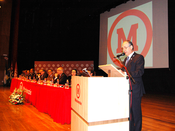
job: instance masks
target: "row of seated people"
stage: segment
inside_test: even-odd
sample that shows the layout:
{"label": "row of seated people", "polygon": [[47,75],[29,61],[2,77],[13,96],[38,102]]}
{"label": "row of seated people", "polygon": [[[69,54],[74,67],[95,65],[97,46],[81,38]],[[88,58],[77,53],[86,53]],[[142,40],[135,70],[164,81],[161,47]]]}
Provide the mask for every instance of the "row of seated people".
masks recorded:
{"label": "row of seated people", "polygon": [[[25,77],[27,77],[31,79],[35,78],[37,80],[45,80],[46,78],[46,81],[54,81],[52,82],[57,83],[58,79],[59,80],[59,84],[64,84],[68,81],[69,84],[71,84],[71,76],[83,76],[81,75],[85,76],[83,71],[80,71],[79,75],[76,69],[74,69],[71,71],[71,75],[67,77],[67,76],[64,72],[64,71],[63,67],[59,67],[57,70],[57,73],[54,74],[52,69],[49,69],[46,73],[46,71],[42,69],[38,71],[40,72],[37,74],[34,73],[33,68],[29,70],[31,71],[26,70],[28,71],[23,71],[21,75]],[[91,70],[86,71],[89,73],[87,74],[91,76],[93,75],[93,71]]]}
{"label": "row of seated people", "polygon": [[34,72],[33,68],[29,69],[31,70],[23,70],[21,74],[22,77],[32,78],[30,79],[36,78],[36,74]]}

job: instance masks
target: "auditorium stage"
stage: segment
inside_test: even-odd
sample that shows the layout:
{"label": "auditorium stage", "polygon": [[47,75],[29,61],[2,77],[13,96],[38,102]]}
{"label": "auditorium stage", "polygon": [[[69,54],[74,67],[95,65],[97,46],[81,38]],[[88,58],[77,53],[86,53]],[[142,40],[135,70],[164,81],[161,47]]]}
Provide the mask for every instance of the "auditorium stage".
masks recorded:
{"label": "auditorium stage", "polygon": [[[71,131],[71,125],[69,124],[62,124],[54,122],[52,118],[47,114],[39,112],[33,105],[13,105],[9,102],[8,101],[10,93],[10,87],[0,87],[0,131],[6,131],[10,130],[17,131],[41,131],[39,130],[46,131],[52,130],[63,131]],[[142,131],[171,131],[175,130],[175,96],[172,94],[163,94],[147,93],[147,94],[143,96],[142,103],[142,110],[143,118]]]}

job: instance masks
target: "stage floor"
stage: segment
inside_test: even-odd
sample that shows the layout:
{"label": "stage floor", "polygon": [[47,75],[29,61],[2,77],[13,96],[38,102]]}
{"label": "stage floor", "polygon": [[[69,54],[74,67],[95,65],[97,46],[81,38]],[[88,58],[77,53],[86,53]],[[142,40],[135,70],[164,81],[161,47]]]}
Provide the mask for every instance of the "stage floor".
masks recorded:
{"label": "stage floor", "polygon": [[[39,112],[33,105],[23,104],[25,105],[13,105],[9,102],[8,101],[10,93],[10,88],[8,87],[0,87],[0,131],[7,131],[11,130],[16,131],[50,131],[48,130],[56,131],[54,130],[61,131],[71,131],[71,125],[62,125],[53,121],[51,117],[47,114]],[[148,93],[142,97],[142,112],[143,118],[142,125],[142,131],[171,131],[175,130],[175,95],[169,94],[162,94]]]}

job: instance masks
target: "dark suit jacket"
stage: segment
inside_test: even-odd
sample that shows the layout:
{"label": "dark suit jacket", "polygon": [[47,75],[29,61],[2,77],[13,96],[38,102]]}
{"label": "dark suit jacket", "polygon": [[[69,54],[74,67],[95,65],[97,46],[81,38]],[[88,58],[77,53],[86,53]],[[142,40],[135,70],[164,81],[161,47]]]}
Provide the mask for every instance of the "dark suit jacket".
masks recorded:
{"label": "dark suit jacket", "polygon": [[71,85],[71,78],[72,76],[71,75],[67,77],[68,81],[69,81],[69,85]]}
{"label": "dark suit jacket", "polygon": [[[142,79],[142,75],[144,74],[144,57],[141,55],[134,52],[134,53],[131,57],[126,66],[126,67],[128,71],[131,75],[135,81],[135,85],[132,81],[132,91],[133,97],[142,97],[143,95],[144,93],[145,95],[145,91]],[[125,65],[126,59],[125,57],[124,63]]]}
{"label": "dark suit jacket", "polygon": [[29,77],[31,77],[32,80],[35,76],[36,79],[36,74],[35,73],[31,73],[30,72]]}
{"label": "dark suit jacket", "polygon": [[65,84],[67,80],[67,77],[65,73],[62,73],[60,77],[58,74],[57,79],[59,79],[59,84]]}
{"label": "dark suit jacket", "polygon": [[47,78],[47,74],[45,73],[42,75],[40,75],[40,79],[43,80],[46,78]]}

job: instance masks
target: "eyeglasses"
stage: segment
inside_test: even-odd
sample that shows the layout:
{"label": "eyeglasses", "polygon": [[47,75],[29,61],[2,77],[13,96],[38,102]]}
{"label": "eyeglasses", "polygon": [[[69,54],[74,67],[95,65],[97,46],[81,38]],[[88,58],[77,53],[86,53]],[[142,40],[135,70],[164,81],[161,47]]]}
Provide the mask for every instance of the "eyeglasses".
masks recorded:
{"label": "eyeglasses", "polygon": [[122,49],[126,49],[132,45],[128,45],[130,46],[125,47],[127,46],[122,47]]}

